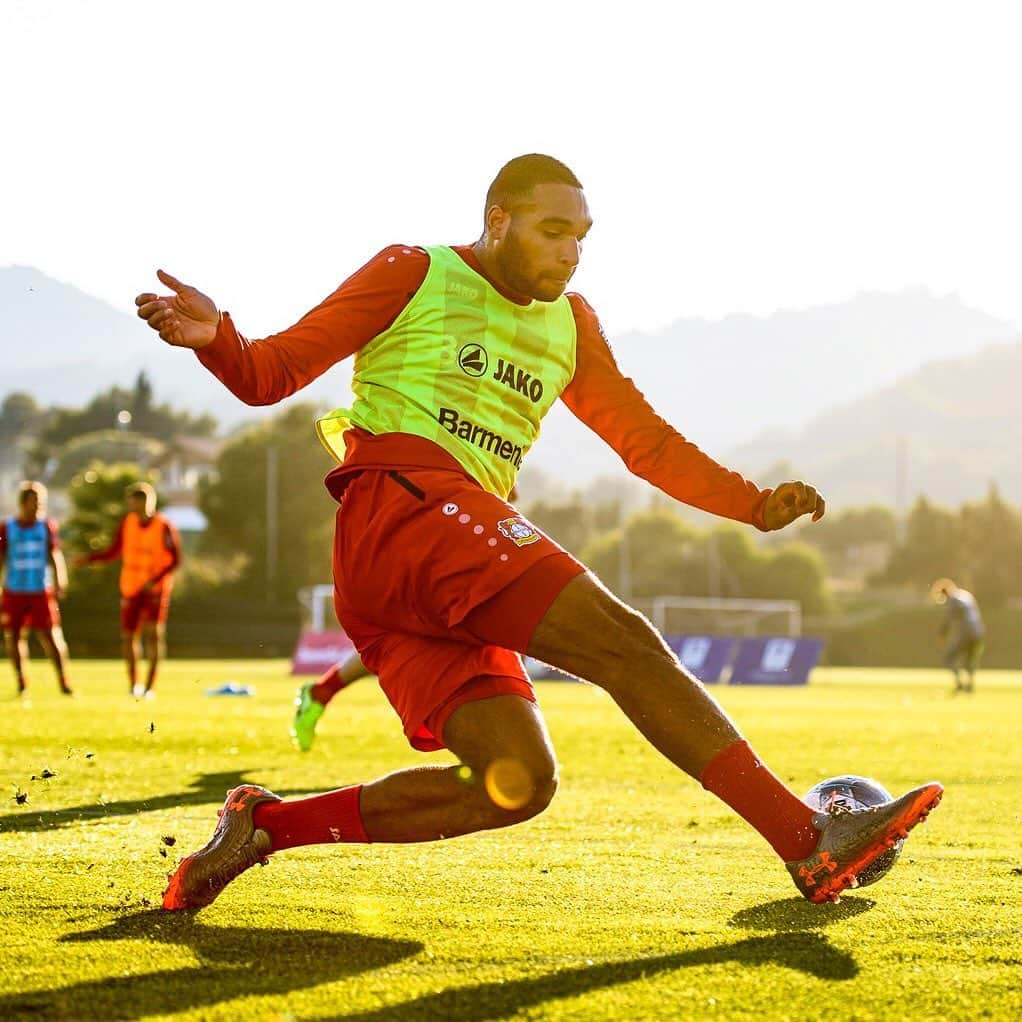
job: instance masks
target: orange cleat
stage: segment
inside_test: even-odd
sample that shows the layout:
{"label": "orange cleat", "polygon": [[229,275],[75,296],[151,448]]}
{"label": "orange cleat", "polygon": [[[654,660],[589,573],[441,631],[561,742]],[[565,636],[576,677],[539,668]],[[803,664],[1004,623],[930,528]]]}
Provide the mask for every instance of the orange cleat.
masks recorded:
{"label": "orange cleat", "polygon": [[879,857],[901,840],[939,804],[944,790],[939,783],[930,782],[889,803],[865,809],[852,810],[836,815],[819,813],[814,816],[814,823],[821,831],[816,851],[806,859],[785,863],[797,888],[811,902],[837,901],[843,891],[858,886],[858,875]]}
{"label": "orange cleat", "polygon": [[163,894],[163,908],[169,910],[199,908],[211,904],[225,887],[240,874],[257,863],[266,865],[272,849],[270,834],[254,826],[253,811],[261,803],[282,801],[279,797],[262,787],[245,784],[228,791],[223,808],[218,811],[220,820],[213,836],[207,844],[181,861]]}

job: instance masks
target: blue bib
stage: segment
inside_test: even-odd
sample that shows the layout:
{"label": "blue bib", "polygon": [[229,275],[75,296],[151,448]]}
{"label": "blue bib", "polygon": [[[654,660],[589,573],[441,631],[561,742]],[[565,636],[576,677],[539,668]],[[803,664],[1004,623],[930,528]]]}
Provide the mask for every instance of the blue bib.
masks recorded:
{"label": "blue bib", "polygon": [[9,517],[6,523],[7,549],[4,587],[6,591],[14,593],[40,593],[46,591],[50,552],[49,531],[45,519],[39,519],[29,526],[22,525],[16,517]]}

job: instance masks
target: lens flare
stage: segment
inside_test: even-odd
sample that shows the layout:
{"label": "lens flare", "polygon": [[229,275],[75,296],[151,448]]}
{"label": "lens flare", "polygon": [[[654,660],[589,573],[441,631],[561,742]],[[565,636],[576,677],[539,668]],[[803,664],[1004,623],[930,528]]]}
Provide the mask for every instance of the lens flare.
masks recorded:
{"label": "lens flare", "polygon": [[490,799],[501,808],[510,810],[519,809],[528,804],[534,793],[532,779],[528,771],[521,762],[510,758],[495,759],[488,767],[485,776],[485,788]]}

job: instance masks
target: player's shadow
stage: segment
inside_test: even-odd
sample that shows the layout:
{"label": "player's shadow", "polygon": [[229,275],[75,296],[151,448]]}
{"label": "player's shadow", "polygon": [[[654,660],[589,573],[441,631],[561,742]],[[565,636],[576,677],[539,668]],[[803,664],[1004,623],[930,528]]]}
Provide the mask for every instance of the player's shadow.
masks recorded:
{"label": "player's shadow", "polygon": [[737,964],[749,967],[778,965],[828,980],[848,980],[858,974],[858,968],[852,956],[833,947],[820,934],[794,933],[751,938],[717,946],[675,953],[568,969],[540,976],[506,982],[491,982],[449,989],[372,1010],[332,1016],[329,1022],[405,1022],[409,1019],[438,1019],[472,1022],[509,1017],[549,1002],[641,980],[687,967]]}
{"label": "player's shadow", "polygon": [[[34,811],[28,806],[17,812],[0,816],[0,834],[8,832],[33,832],[55,830],[82,822],[133,815],[138,813],[223,802],[226,791],[246,781],[247,770],[233,770],[220,773],[201,774],[185,791],[137,799],[92,803],[41,812]],[[304,789],[278,789],[275,793],[284,796],[308,793]]]}
{"label": "player's shadow", "polygon": [[137,959],[140,975],[99,978],[44,991],[0,994],[0,1018],[28,1016],[41,1019],[136,1019],[155,1014],[174,1014],[250,996],[279,996],[391,965],[423,951],[421,942],[365,936],[350,932],[205,926],[191,913],[171,913],[155,910],[124,916],[108,926],[59,938],[61,942],[137,941],[141,944],[155,942],[190,947],[199,960],[199,965],[144,971],[146,964],[159,962],[159,955]]}
{"label": "player's shadow", "polygon": [[745,929],[774,931],[779,934],[815,931],[840,921],[852,918],[872,909],[876,903],[871,899],[859,897],[844,897],[836,904],[814,905],[801,897],[795,896],[758,905],[736,912],[729,921],[730,926]]}

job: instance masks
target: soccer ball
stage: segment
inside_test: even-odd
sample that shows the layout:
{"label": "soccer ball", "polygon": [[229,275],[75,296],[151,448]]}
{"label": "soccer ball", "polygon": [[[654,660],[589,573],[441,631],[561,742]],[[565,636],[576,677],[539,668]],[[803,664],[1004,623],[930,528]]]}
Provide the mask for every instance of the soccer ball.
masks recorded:
{"label": "soccer ball", "polygon": [[[816,811],[835,814],[851,810],[877,806],[893,801],[890,793],[877,781],[857,775],[845,775],[825,779],[808,791],[803,800]],[[880,880],[893,866],[900,855],[904,841],[901,840],[878,857],[858,875],[858,887],[868,886]]]}

